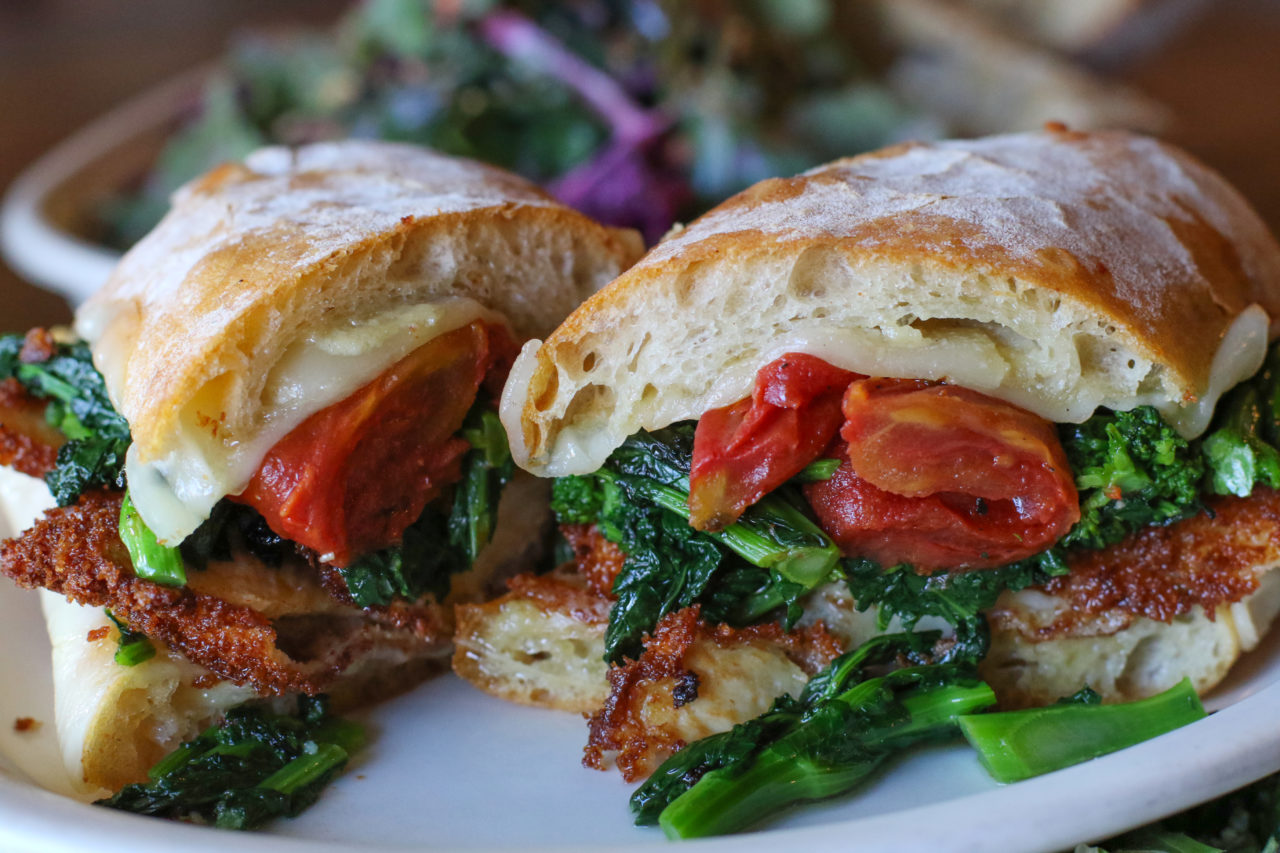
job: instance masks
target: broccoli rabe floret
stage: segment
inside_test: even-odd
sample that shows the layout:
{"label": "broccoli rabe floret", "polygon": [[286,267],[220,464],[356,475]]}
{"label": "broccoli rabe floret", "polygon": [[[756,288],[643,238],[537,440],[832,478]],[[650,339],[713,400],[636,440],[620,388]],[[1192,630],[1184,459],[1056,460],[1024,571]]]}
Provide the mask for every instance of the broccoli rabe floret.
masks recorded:
{"label": "broccoli rabe floret", "polygon": [[1133,531],[1147,525],[1168,523],[1195,513],[1200,510],[1200,486],[1206,468],[1200,450],[1179,435],[1153,407],[1145,406],[1123,412],[1102,411],[1080,425],[1060,425],[1060,435],[1080,493],[1081,519],[1058,544],[1058,548],[1084,547],[1101,549],[1117,542]]}

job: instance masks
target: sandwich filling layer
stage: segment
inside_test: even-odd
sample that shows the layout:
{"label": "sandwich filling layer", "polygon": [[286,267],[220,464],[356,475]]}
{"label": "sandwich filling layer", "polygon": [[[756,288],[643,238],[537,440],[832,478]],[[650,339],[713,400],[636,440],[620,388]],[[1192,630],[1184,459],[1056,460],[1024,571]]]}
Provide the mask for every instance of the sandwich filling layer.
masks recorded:
{"label": "sandwich filling layer", "polygon": [[[434,339],[479,320],[506,327],[501,317],[469,298],[459,297],[434,303],[401,307],[362,321],[350,320],[310,334],[290,346],[268,376],[253,429],[245,434],[229,435],[220,427],[222,414],[201,404],[207,395],[198,394],[183,408],[179,428],[169,437],[167,450],[156,459],[141,459],[136,445],[130,448],[125,467],[134,504],[162,544],[178,544],[196,529],[222,497],[241,493],[261,466],[270,449],[313,414],[352,395],[397,361]],[[211,381],[209,397],[221,390],[211,387],[231,379]]]}

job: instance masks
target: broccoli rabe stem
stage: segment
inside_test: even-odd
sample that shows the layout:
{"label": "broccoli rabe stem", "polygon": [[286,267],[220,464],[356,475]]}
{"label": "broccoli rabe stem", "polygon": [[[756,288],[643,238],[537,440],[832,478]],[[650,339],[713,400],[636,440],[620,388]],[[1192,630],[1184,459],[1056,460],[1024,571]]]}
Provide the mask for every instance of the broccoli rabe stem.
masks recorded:
{"label": "broccoli rabe stem", "polygon": [[[955,734],[958,717],[984,709],[995,701],[989,686],[972,679],[958,679],[953,683],[927,683],[897,694],[898,685],[923,676],[938,667],[919,667],[860,683],[831,701],[844,706],[837,715],[816,713],[802,718],[793,729],[760,752],[746,767],[732,765],[709,772],[662,811],[658,822],[669,838],[693,838],[739,831],[795,803],[834,796],[856,787],[897,751],[919,742]],[[839,725],[869,720],[867,727]]]}
{"label": "broccoli rabe stem", "polygon": [[1157,696],[1125,704],[1105,705],[1062,704],[1043,708],[971,716],[959,721],[962,731],[993,778],[1000,782],[1011,782],[1043,774],[1139,743],[1205,717],[1205,712],[1188,678]]}
{"label": "broccoli rabe stem", "polygon": [[[883,634],[836,659],[812,678],[799,698],[780,696],[766,714],[693,744],[664,763],[631,798],[638,824],[659,823],[670,838],[692,838],[741,830],[794,803],[832,796],[854,788],[895,752],[922,741],[955,735],[958,717],[987,708],[996,700],[990,687],[978,679],[970,665],[934,663],[938,632]],[[868,673],[906,662],[916,664],[881,674]]]}
{"label": "broccoli rabe stem", "polygon": [[736,832],[751,826],[792,804],[834,796],[858,786],[889,757],[889,753],[868,753],[860,760],[833,765],[789,752],[781,745],[763,753],[747,772],[735,777],[727,771],[713,771],[705,776],[687,793],[678,798],[661,813],[658,823],[669,839],[699,838]]}
{"label": "broccoli rabe stem", "polygon": [[473,407],[461,432],[473,447],[464,461],[464,474],[456,489],[453,508],[448,521],[448,533],[450,544],[465,556],[468,565],[474,562],[480,552],[491,540],[496,526],[497,506],[503,489],[512,476],[514,465],[509,449],[506,434],[496,412],[478,404]]}
{"label": "broccoli rabe stem", "polygon": [[118,646],[114,656],[115,663],[128,667],[134,666],[144,662],[154,657],[156,653],[155,647],[144,634],[130,630],[125,622],[116,617],[109,608],[104,610],[105,614],[117,629],[119,636]]}
{"label": "broccoli rabe stem", "polygon": [[[786,579],[809,589],[828,579],[838,564],[841,555],[837,546],[814,522],[785,500],[776,496],[768,496],[755,504],[736,522],[718,532],[702,531],[753,565],[773,570]],[[676,514],[687,520],[689,515],[687,485],[668,485],[646,478],[618,474],[603,468],[596,475],[644,497],[663,509]],[[790,543],[779,537],[779,530],[789,532]]]}
{"label": "broccoli rabe stem", "polygon": [[119,533],[132,561],[134,572],[138,577],[169,586],[185,586],[187,579],[184,564],[178,548],[162,546],[135,508],[127,491],[122,504],[119,525]]}
{"label": "broccoli rabe stem", "polygon": [[326,773],[343,765],[349,756],[347,750],[336,744],[326,743],[317,745],[315,753],[304,754],[294,759],[258,784],[258,788],[291,794],[303,787],[317,781]]}

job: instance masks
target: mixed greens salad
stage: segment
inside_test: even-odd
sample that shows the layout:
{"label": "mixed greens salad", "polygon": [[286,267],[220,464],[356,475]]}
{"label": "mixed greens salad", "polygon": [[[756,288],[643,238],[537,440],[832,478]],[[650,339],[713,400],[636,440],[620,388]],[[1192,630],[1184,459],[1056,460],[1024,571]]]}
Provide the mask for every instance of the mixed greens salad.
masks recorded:
{"label": "mixed greens salad", "polygon": [[113,199],[102,212],[109,243],[125,249],[149,230],[162,215],[174,188],[211,167],[269,143],[295,144],[350,136],[408,141],[500,165],[542,184],[566,203],[611,224],[636,226],[653,242],[676,220],[687,218],[754,182],[909,137],[936,136],[943,129],[914,113],[882,86],[849,46],[859,28],[855,6],[831,0],[761,0],[732,4],[667,0],[459,0],[363,0],[328,33],[248,34],[232,44],[223,72],[209,79],[199,105],[163,151],[151,174],[128,196]]}

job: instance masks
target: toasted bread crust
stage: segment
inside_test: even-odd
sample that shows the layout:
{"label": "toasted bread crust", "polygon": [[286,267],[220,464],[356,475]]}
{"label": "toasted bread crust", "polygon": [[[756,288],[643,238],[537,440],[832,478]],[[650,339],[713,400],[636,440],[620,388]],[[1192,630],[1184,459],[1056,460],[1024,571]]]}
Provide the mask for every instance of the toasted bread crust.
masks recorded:
{"label": "toasted bread crust", "polygon": [[575,305],[635,260],[642,245],[635,232],[605,227],[557,203],[532,184],[501,170],[403,145],[354,141],[256,152],[242,165],[224,165],[178,191],[168,217],[124,257],[111,279],[77,314],[77,329],[91,344],[117,409],[129,420],[140,459],[155,458],[173,433],[180,412],[196,395],[230,441],[251,422],[266,375],[294,341],[335,321],[360,321],[390,308],[464,296],[505,317],[519,336],[545,333]]}

